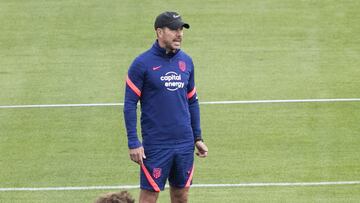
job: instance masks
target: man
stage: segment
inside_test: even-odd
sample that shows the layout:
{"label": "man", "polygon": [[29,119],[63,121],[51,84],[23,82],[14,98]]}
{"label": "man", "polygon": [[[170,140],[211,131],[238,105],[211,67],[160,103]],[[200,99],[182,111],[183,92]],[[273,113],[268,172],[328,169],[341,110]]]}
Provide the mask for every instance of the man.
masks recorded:
{"label": "man", "polygon": [[[167,179],[169,179],[171,203],[178,203],[187,202],[189,189],[192,180],[194,169],[194,148],[197,148],[197,156],[206,158],[208,151],[207,147],[203,142],[201,135],[199,105],[194,80],[194,66],[191,58],[184,52],[180,50],[183,37],[183,28],[190,28],[189,24],[183,22],[181,16],[175,12],[165,12],[156,17],[154,26],[157,39],[151,48],[137,57],[130,66],[126,82],[124,113],[128,139],[129,154],[131,159],[140,165],[141,171],[141,180],[140,203],[153,203],[157,201],[158,193],[163,190]],[[137,119],[136,109],[139,99],[141,104],[141,120],[142,144],[139,140],[136,127]]]}

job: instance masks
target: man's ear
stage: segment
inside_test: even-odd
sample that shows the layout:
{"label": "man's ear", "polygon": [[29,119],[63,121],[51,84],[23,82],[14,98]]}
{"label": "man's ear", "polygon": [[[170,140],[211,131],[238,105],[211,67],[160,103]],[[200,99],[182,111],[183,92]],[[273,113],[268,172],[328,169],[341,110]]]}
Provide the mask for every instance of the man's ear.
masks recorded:
{"label": "man's ear", "polygon": [[156,31],[156,33],[158,37],[162,36],[163,32],[163,29],[159,28],[157,28]]}

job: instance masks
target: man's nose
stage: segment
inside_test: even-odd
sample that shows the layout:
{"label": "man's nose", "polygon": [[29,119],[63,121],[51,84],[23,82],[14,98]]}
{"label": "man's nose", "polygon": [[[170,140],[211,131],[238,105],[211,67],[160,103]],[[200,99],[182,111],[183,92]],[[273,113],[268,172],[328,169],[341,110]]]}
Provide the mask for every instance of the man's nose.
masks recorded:
{"label": "man's nose", "polygon": [[177,36],[181,36],[182,38],[183,34],[183,30],[182,29],[178,29],[176,33]]}

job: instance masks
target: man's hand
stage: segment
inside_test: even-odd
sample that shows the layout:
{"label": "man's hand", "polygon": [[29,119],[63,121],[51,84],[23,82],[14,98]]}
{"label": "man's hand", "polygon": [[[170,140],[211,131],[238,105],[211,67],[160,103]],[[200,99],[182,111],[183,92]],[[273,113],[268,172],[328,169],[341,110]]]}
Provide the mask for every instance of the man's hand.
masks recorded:
{"label": "man's hand", "polygon": [[143,147],[141,146],[142,147],[131,149],[129,149],[129,151],[130,159],[135,162],[139,164],[140,165],[144,164],[143,163],[143,159],[146,159],[146,156],[145,156]]}
{"label": "man's hand", "polygon": [[208,153],[208,149],[206,145],[200,140],[195,143],[195,147],[196,147],[198,151],[197,150],[196,155],[202,158],[203,158],[207,157]]}

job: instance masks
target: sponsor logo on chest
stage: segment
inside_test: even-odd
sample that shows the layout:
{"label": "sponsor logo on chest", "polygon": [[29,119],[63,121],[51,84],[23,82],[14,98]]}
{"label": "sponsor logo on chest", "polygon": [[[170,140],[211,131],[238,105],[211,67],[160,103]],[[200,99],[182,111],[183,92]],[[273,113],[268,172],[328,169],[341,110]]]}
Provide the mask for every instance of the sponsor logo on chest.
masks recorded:
{"label": "sponsor logo on chest", "polygon": [[181,74],[179,74],[173,71],[169,71],[171,72],[168,72],[164,75],[160,77],[160,80],[164,82],[164,85],[167,90],[171,91],[175,91],[181,88],[184,88],[184,82],[182,82]]}

